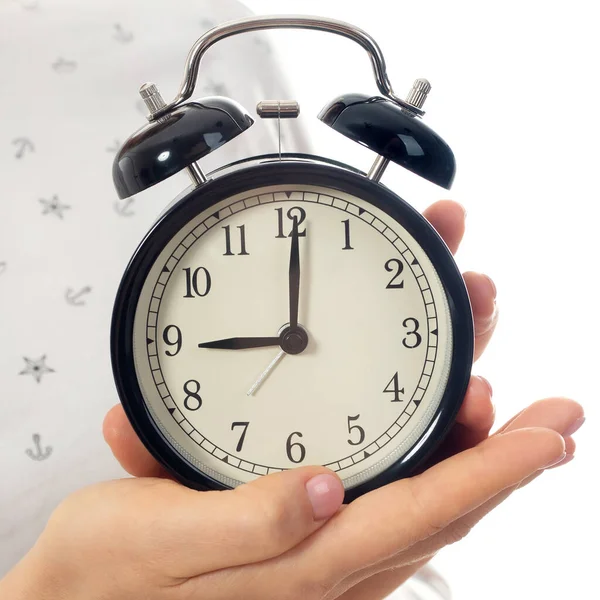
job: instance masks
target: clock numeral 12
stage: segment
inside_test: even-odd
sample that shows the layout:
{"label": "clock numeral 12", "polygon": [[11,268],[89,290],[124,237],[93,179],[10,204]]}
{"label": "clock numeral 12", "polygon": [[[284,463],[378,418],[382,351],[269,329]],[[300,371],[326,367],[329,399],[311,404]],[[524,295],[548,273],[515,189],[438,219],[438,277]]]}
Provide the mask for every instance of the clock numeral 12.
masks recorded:
{"label": "clock numeral 12", "polygon": [[[189,380],[184,384],[183,389],[187,394],[184,400],[184,404],[185,408],[191,411],[198,410],[202,405],[202,399],[199,394],[200,388],[200,383],[195,380]],[[191,388],[193,387],[197,388],[194,390]]]}
{"label": "clock numeral 12", "polygon": [[236,452],[241,452],[246,435],[249,424],[249,422],[233,422],[231,426],[232,431],[237,427],[243,427],[243,431],[236,447]]}
{"label": "clock numeral 12", "polygon": [[[194,298],[195,296],[204,297],[210,292],[211,286],[211,277],[209,272],[205,267],[201,267],[194,270],[192,274],[192,268],[184,268],[183,270],[186,274],[186,293],[183,298]],[[199,274],[202,270],[205,280],[204,290],[200,291],[198,279]]]}
{"label": "clock numeral 12", "polygon": [[[225,230],[225,237],[226,251],[223,256],[234,256],[234,254],[231,250],[231,237],[230,226],[228,225],[221,228]],[[250,255],[246,250],[245,225],[242,225],[237,227],[240,231],[240,243],[241,251],[236,255]]]}
{"label": "clock numeral 12", "polygon": [[347,219],[342,221],[344,225],[345,239],[345,244],[343,248],[341,249],[346,250],[351,250],[355,249],[350,245],[350,221],[351,220]]}
{"label": "clock numeral 12", "polygon": [[[305,458],[306,450],[304,446],[299,442],[292,443],[292,438],[296,435],[300,437],[303,437],[302,433],[298,432],[293,432],[288,438],[286,444],[286,451],[288,459],[292,462],[297,464],[302,462]],[[292,455],[292,450],[294,447],[299,448],[299,457],[295,459]]]}
{"label": "clock numeral 12", "polygon": [[351,422],[359,420],[360,414],[353,417],[349,416],[347,417],[348,421],[348,432],[352,435],[353,430],[357,430],[359,437],[358,441],[352,441],[352,439],[347,440],[349,444],[354,446],[359,445],[363,443],[365,438],[365,431],[361,426],[357,425],[351,425]]}
{"label": "clock numeral 12", "polygon": [[[394,393],[394,399],[390,402],[402,402],[399,395],[405,393],[405,389],[399,387],[399,377],[397,371],[382,392],[387,393]],[[393,385],[392,389],[389,388]]]}
{"label": "clock numeral 12", "polygon": [[[298,237],[306,237],[306,229],[300,232],[300,225],[306,220],[306,211],[301,207],[296,206],[291,208],[287,212],[287,218],[293,221],[297,221],[298,231]],[[284,232],[284,223],[283,208],[277,208],[275,209],[278,214],[278,234],[275,238],[282,238],[291,237],[293,229],[293,223],[288,236]]]}

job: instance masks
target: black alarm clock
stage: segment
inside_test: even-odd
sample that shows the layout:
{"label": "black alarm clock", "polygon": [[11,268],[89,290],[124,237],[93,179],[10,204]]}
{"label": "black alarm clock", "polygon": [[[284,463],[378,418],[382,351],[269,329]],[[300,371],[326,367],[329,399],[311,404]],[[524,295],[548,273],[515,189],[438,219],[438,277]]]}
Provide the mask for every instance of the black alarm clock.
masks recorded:
{"label": "black alarm clock", "polygon": [[[120,198],[129,197],[186,168],[193,182],[158,219],[132,257],[117,293],[112,320],[111,351],[116,387],[129,420],[147,449],[178,481],[197,489],[228,489],[267,474],[304,465],[324,465],[340,475],[348,500],[421,469],[452,426],[468,385],[473,356],[472,312],[464,282],[448,248],[432,226],[408,203],[378,181],[390,161],[444,188],[450,188],[456,166],[451,148],[422,121],[422,106],[431,85],[419,79],[405,101],[393,93],[380,49],[370,36],[351,25],[322,17],[252,17],[218,26],[199,39],[190,51],[180,92],[167,104],[152,83],[139,90],[150,111],[148,123],[127,140],[114,160],[113,179]],[[322,122],[377,154],[369,173],[319,156],[282,153],[248,158],[205,175],[197,161],[249,129],[255,121],[241,105],[226,97],[209,97],[190,102],[203,54],[212,44],[234,34],[270,28],[307,28],[339,34],[358,42],[370,55],[380,96],[351,93],[336,98],[317,115]],[[294,101],[262,101],[256,109],[260,117],[297,117],[300,108]]]}

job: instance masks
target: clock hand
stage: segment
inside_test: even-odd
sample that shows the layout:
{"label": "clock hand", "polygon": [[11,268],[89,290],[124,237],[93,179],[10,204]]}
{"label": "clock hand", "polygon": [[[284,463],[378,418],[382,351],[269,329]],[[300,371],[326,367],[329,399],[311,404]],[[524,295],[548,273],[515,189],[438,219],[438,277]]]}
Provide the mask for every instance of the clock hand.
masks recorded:
{"label": "clock hand", "polygon": [[208,348],[234,350],[275,346],[280,346],[280,337],[234,337],[225,339],[207,342],[198,344],[198,348]]}
{"label": "clock hand", "polygon": [[247,393],[248,396],[251,396],[258,388],[274,368],[285,355],[287,353],[281,349],[275,357],[267,367],[260,375],[256,382],[252,386]]}
{"label": "clock hand", "polygon": [[290,317],[289,316],[290,328],[293,330],[297,328],[298,324],[299,293],[300,285],[299,241],[298,226],[298,219],[294,219],[293,224],[289,268],[289,295]]}

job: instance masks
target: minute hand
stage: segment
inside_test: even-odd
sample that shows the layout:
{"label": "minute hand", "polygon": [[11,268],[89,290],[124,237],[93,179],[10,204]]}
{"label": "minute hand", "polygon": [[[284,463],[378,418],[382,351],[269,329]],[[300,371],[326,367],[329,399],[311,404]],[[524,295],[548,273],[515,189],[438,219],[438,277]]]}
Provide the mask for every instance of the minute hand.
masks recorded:
{"label": "minute hand", "polygon": [[236,337],[197,344],[199,348],[208,348],[219,349],[236,350],[254,348],[276,346],[280,345],[280,337]]}
{"label": "minute hand", "polygon": [[289,300],[290,314],[289,319],[290,325],[290,329],[296,329],[298,325],[299,297],[300,281],[299,246],[298,220],[294,219],[293,224],[289,269]]}

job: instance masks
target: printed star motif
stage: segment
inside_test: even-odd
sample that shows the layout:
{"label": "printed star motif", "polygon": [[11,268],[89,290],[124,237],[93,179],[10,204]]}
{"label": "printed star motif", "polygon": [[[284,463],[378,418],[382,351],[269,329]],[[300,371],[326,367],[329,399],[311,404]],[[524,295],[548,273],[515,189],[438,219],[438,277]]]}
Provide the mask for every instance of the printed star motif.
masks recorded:
{"label": "printed star motif", "polygon": [[39,202],[43,204],[44,208],[42,212],[43,215],[49,214],[53,214],[62,220],[64,211],[71,208],[70,206],[65,204],[61,204],[59,199],[57,195],[54,195],[51,200],[39,199]]}
{"label": "printed star motif", "polygon": [[23,357],[26,364],[26,367],[18,374],[23,375],[32,375],[36,382],[40,383],[43,375],[46,373],[52,373],[56,371],[46,366],[45,362],[46,360],[46,354],[37,360],[34,360]]}

